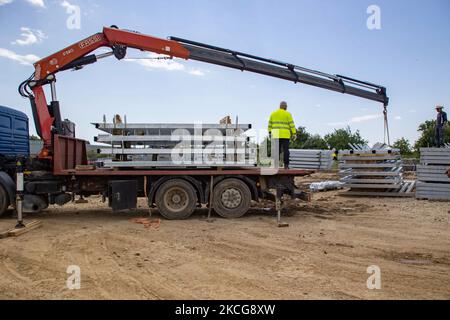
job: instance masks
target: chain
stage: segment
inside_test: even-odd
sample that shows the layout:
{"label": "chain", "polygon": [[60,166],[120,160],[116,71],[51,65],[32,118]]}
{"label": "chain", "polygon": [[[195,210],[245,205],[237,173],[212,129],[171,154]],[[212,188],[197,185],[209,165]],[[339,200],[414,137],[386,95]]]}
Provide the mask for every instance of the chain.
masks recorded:
{"label": "chain", "polygon": [[385,105],[384,107],[383,113],[384,117],[384,144],[385,142],[385,145],[387,140],[387,145],[390,146],[390,137],[389,130],[388,115],[387,108]]}

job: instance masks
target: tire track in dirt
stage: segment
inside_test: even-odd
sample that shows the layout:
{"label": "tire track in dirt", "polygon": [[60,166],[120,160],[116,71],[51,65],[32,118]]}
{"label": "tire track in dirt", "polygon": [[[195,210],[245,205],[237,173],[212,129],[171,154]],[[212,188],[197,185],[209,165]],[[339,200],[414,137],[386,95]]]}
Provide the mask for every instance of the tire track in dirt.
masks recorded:
{"label": "tire track in dirt", "polygon": [[130,281],[134,284],[137,289],[142,290],[148,295],[148,297],[160,300],[163,299],[162,297],[153,290],[148,289],[147,287],[142,284],[143,282],[138,279],[130,274],[125,270],[120,265],[111,253],[111,250],[109,249],[108,242],[109,241],[107,237],[104,237],[102,242],[102,246],[110,261],[114,263],[119,272],[119,273],[115,275],[119,277],[125,282],[129,282]]}

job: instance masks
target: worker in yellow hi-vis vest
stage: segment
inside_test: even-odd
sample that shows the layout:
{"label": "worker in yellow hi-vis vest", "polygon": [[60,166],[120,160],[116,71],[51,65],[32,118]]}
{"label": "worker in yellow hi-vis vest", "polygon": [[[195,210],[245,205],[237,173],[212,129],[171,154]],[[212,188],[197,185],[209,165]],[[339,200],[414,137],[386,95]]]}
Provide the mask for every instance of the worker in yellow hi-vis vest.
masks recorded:
{"label": "worker in yellow hi-vis vest", "polygon": [[287,110],[287,104],[285,101],[281,101],[279,110],[273,112],[270,117],[268,126],[269,136],[277,140],[273,140],[276,144],[278,141],[279,151],[279,158],[283,153],[283,158],[284,168],[287,169],[289,168],[289,145],[291,139],[296,140],[296,128],[291,114]]}

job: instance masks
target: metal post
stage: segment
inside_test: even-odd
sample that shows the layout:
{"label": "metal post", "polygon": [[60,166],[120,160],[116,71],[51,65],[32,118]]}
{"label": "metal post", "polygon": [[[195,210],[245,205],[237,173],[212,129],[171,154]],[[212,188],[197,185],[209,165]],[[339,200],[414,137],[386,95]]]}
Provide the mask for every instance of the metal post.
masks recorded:
{"label": "metal post", "polygon": [[210,188],[209,201],[209,205],[208,216],[207,221],[210,222],[211,212],[212,214],[213,198],[213,191],[214,181],[214,177],[215,176],[211,175],[210,180]]}
{"label": "metal post", "polygon": [[277,224],[280,225],[281,221],[281,202],[277,196],[276,200],[276,204],[277,218]]}
{"label": "metal post", "polygon": [[19,159],[16,164],[16,202],[17,220],[17,224],[15,228],[17,229],[22,228],[26,227],[25,226],[23,222],[23,197],[24,183],[23,166],[21,160]]}
{"label": "metal post", "polygon": [[148,180],[147,176],[144,176],[144,194],[147,201],[148,206],[149,210],[149,216],[151,219],[152,215],[152,210],[151,205],[149,201],[148,194]]}

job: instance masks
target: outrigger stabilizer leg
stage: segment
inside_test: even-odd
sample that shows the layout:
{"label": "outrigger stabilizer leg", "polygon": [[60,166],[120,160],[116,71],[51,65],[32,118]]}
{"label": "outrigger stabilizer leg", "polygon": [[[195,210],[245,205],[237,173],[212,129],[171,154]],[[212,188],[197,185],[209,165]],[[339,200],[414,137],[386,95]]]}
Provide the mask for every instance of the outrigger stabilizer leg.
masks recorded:
{"label": "outrigger stabilizer leg", "polygon": [[23,165],[21,159],[18,159],[16,165],[16,203],[17,219],[17,223],[15,227],[16,229],[25,228],[25,224],[23,222],[23,198],[24,184]]}
{"label": "outrigger stabilizer leg", "polygon": [[280,188],[277,188],[276,191],[276,202],[275,200],[276,205],[277,217],[277,221],[278,227],[289,227],[289,224],[281,221],[281,217],[282,201],[282,197],[284,189]]}

